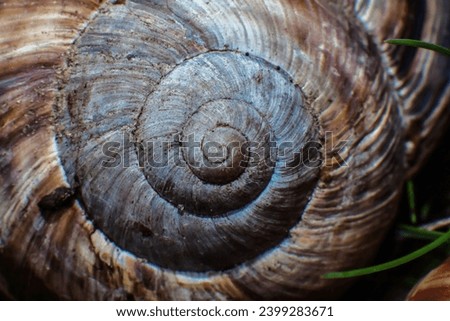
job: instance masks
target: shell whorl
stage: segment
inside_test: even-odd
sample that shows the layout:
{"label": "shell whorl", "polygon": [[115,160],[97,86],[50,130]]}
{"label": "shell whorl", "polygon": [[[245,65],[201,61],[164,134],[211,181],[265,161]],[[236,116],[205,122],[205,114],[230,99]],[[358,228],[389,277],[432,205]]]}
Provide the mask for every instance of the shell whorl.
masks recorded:
{"label": "shell whorl", "polygon": [[[337,295],[347,283],[321,279],[323,273],[365,264],[372,256],[393,218],[402,182],[414,166],[409,163],[430,138],[431,123],[442,127],[448,117],[441,108],[450,100],[448,77],[435,77],[431,86],[422,85],[433,66],[444,64],[436,55],[415,53],[414,59],[424,62],[425,70],[406,75],[381,39],[410,33],[407,27],[393,29],[393,14],[381,19],[379,3],[359,1],[338,6],[325,1],[158,1],[112,1],[101,3],[88,0],[80,2],[43,1],[33,14],[48,22],[37,27],[32,23],[17,29],[25,36],[11,51],[9,43],[1,47],[0,63],[9,67],[0,76],[2,171],[0,243],[0,255],[13,265],[21,265],[48,289],[59,297],[77,299],[225,299],[248,298],[319,298]],[[18,26],[23,19],[16,9],[28,4],[5,3],[9,26]],[[448,22],[430,17],[446,2],[440,2],[424,19],[424,31]],[[435,98],[420,109],[410,107],[426,93]],[[400,0],[396,5],[408,10],[418,9]],[[409,92],[412,86],[419,90],[416,97]],[[56,13],[47,18],[45,12]]]}
{"label": "shell whorl", "polygon": [[[117,66],[126,65],[129,60],[125,55],[112,60],[97,58],[101,53],[120,51],[111,44],[105,52],[105,41],[117,43],[124,53],[134,52],[121,41],[114,41],[115,35],[94,38],[90,33],[99,33],[94,22],[79,40],[79,51],[72,76],[68,84],[63,111],[70,111],[61,116],[60,152],[70,184],[80,184],[84,207],[96,225],[120,247],[165,268],[194,271],[225,270],[253,258],[281,242],[295,223],[299,221],[308,197],[318,179],[319,166],[312,164],[320,160],[319,150],[312,149],[308,159],[295,165],[294,153],[300,154],[309,142],[317,142],[319,137],[313,118],[305,108],[301,92],[284,71],[261,59],[235,51],[209,51],[199,54],[196,47],[192,58],[186,59],[185,47],[180,54],[170,45],[166,48],[159,43],[149,42],[131,58],[136,65],[142,66],[142,77],[135,77],[134,71],[128,78],[125,72],[116,73]],[[139,39],[149,31],[137,19],[134,34]],[[106,29],[121,25],[114,19],[108,19],[106,27],[99,16],[97,23]],[[109,146],[116,148],[115,158],[106,163],[105,150]],[[154,66],[166,64],[166,74],[155,73]],[[276,155],[274,146],[285,142],[282,154]],[[148,19],[162,14],[149,8]],[[118,38],[123,31],[116,27],[114,31]],[[165,22],[173,16],[160,18]],[[142,96],[134,95],[138,89]]]}

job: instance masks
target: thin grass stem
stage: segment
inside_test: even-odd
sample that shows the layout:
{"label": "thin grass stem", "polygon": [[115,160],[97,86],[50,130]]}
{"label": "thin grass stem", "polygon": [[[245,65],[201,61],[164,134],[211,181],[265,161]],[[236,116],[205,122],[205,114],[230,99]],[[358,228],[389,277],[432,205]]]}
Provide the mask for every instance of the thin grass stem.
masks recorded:
{"label": "thin grass stem", "polygon": [[339,272],[334,272],[328,273],[322,276],[323,278],[328,279],[334,279],[349,278],[371,274],[383,271],[394,268],[409,262],[418,258],[426,254],[445,243],[450,239],[450,230],[438,237],[437,239],[423,247],[409,254],[394,260],[374,266],[347,271]]}
{"label": "thin grass stem", "polygon": [[418,40],[410,39],[389,39],[384,41],[386,42],[386,43],[398,45],[402,45],[420,48],[428,49],[445,55],[450,56],[450,49],[442,46],[422,41]]}

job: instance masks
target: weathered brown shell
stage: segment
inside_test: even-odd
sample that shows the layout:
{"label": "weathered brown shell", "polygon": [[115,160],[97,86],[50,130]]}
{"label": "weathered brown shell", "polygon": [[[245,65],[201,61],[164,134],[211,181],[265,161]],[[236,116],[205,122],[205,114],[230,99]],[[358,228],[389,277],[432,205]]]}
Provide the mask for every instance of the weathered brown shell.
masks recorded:
{"label": "weathered brown shell", "polygon": [[408,296],[408,300],[419,300],[450,301],[450,259],[447,259],[444,263],[439,266],[426,275],[411,291]]}
{"label": "weathered brown shell", "polygon": [[[449,120],[449,59],[428,51],[386,45],[383,41],[389,38],[418,38],[448,46],[449,42],[449,1],[334,1],[244,0],[142,1],[47,0],[43,1],[4,1],[0,3],[0,274],[0,291],[14,298],[38,298],[42,295],[66,299],[312,299],[337,297],[349,283],[320,278],[326,272],[362,266],[370,260],[394,218],[402,183],[421,165]],[[320,144],[318,167],[299,166],[292,170],[279,167],[259,167],[258,171],[228,172],[191,169],[195,176],[172,177],[172,172],[139,167],[138,147],[121,147],[131,157],[130,166],[122,169],[99,166],[103,144],[127,134],[140,141],[174,133],[175,123],[210,136],[209,128],[220,128],[226,138],[258,137],[258,127],[282,141],[292,138],[299,154],[310,140]],[[206,126],[196,113],[200,108],[214,124]],[[238,181],[239,192],[229,187]]]}

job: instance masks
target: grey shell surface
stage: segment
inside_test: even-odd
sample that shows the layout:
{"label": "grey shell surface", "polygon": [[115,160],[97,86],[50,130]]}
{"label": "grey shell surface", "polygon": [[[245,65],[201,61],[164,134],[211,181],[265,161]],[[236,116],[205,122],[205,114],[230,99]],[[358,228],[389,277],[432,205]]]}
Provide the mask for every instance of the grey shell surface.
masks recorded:
{"label": "grey shell surface", "polygon": [[350,282],[322,279],[324,273],[367,265],[393,221],[403,182],[417,170],[435,145],[449,119],[449,58],[428,51],[388,45],[382,41],[389,38],[415,38],[450,46],[449,1],[353,1],[223,0],[46,1],[1,1],[0,6],[0,258],[0,292],[11,298],[37,298],[42,295],[65,299],[143,299],[147,300],[306,299],[337,298]]}

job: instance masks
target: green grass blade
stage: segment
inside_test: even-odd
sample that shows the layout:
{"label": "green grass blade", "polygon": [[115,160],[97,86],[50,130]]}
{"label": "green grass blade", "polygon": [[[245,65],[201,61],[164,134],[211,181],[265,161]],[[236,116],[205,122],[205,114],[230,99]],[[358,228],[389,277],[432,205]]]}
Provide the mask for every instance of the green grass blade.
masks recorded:
{"label": "green grass blade", "polygon": [[422,206],[420,210],[420,216],[422,221],[427,221],[429,217],[431,208],[431,206],[429,202],[428,202],[423,205]]}
{"label": "green grass blade", "polygon": [[448,241],[450,238],[450,230],[445,233],[432,242],[421,248],[409,254],[397,259],[381,264],[365,268],[362,268],[348,271],[338,272],[334,272],[328,273],[322,276],[323,278],[328,279],[333,279],[348,278],[360,276],[367,275],[383,271],[397,267],[418,258],[431,251]]}
{"label": "green grass blade", "polygon": [[412,224],[416,224],[417,222],[416,208],[415,201],[414,185],[412,181],[410,180],[408,181],[407,182],[407,188],[408,200],[410,212],[410,219]]}
{"label": "green grass blade", "polygon": [[450,49],[442,46],[422,41],[418,40],[410,39],[389,39],[384,42],[391,44],[400,45],[402,45],[427,49],[435,51],[445,55],[450,56]]}
{"label": "green grass blade", "polygon": [[436,239],[445,234],[441,232],[431,231],[430,231],[423,228],[411,226],[409,225],[401,224],[400,226],[399,224],[400,232],[400,233],[405,234],[408,236],[419,239],[435,240]]}

